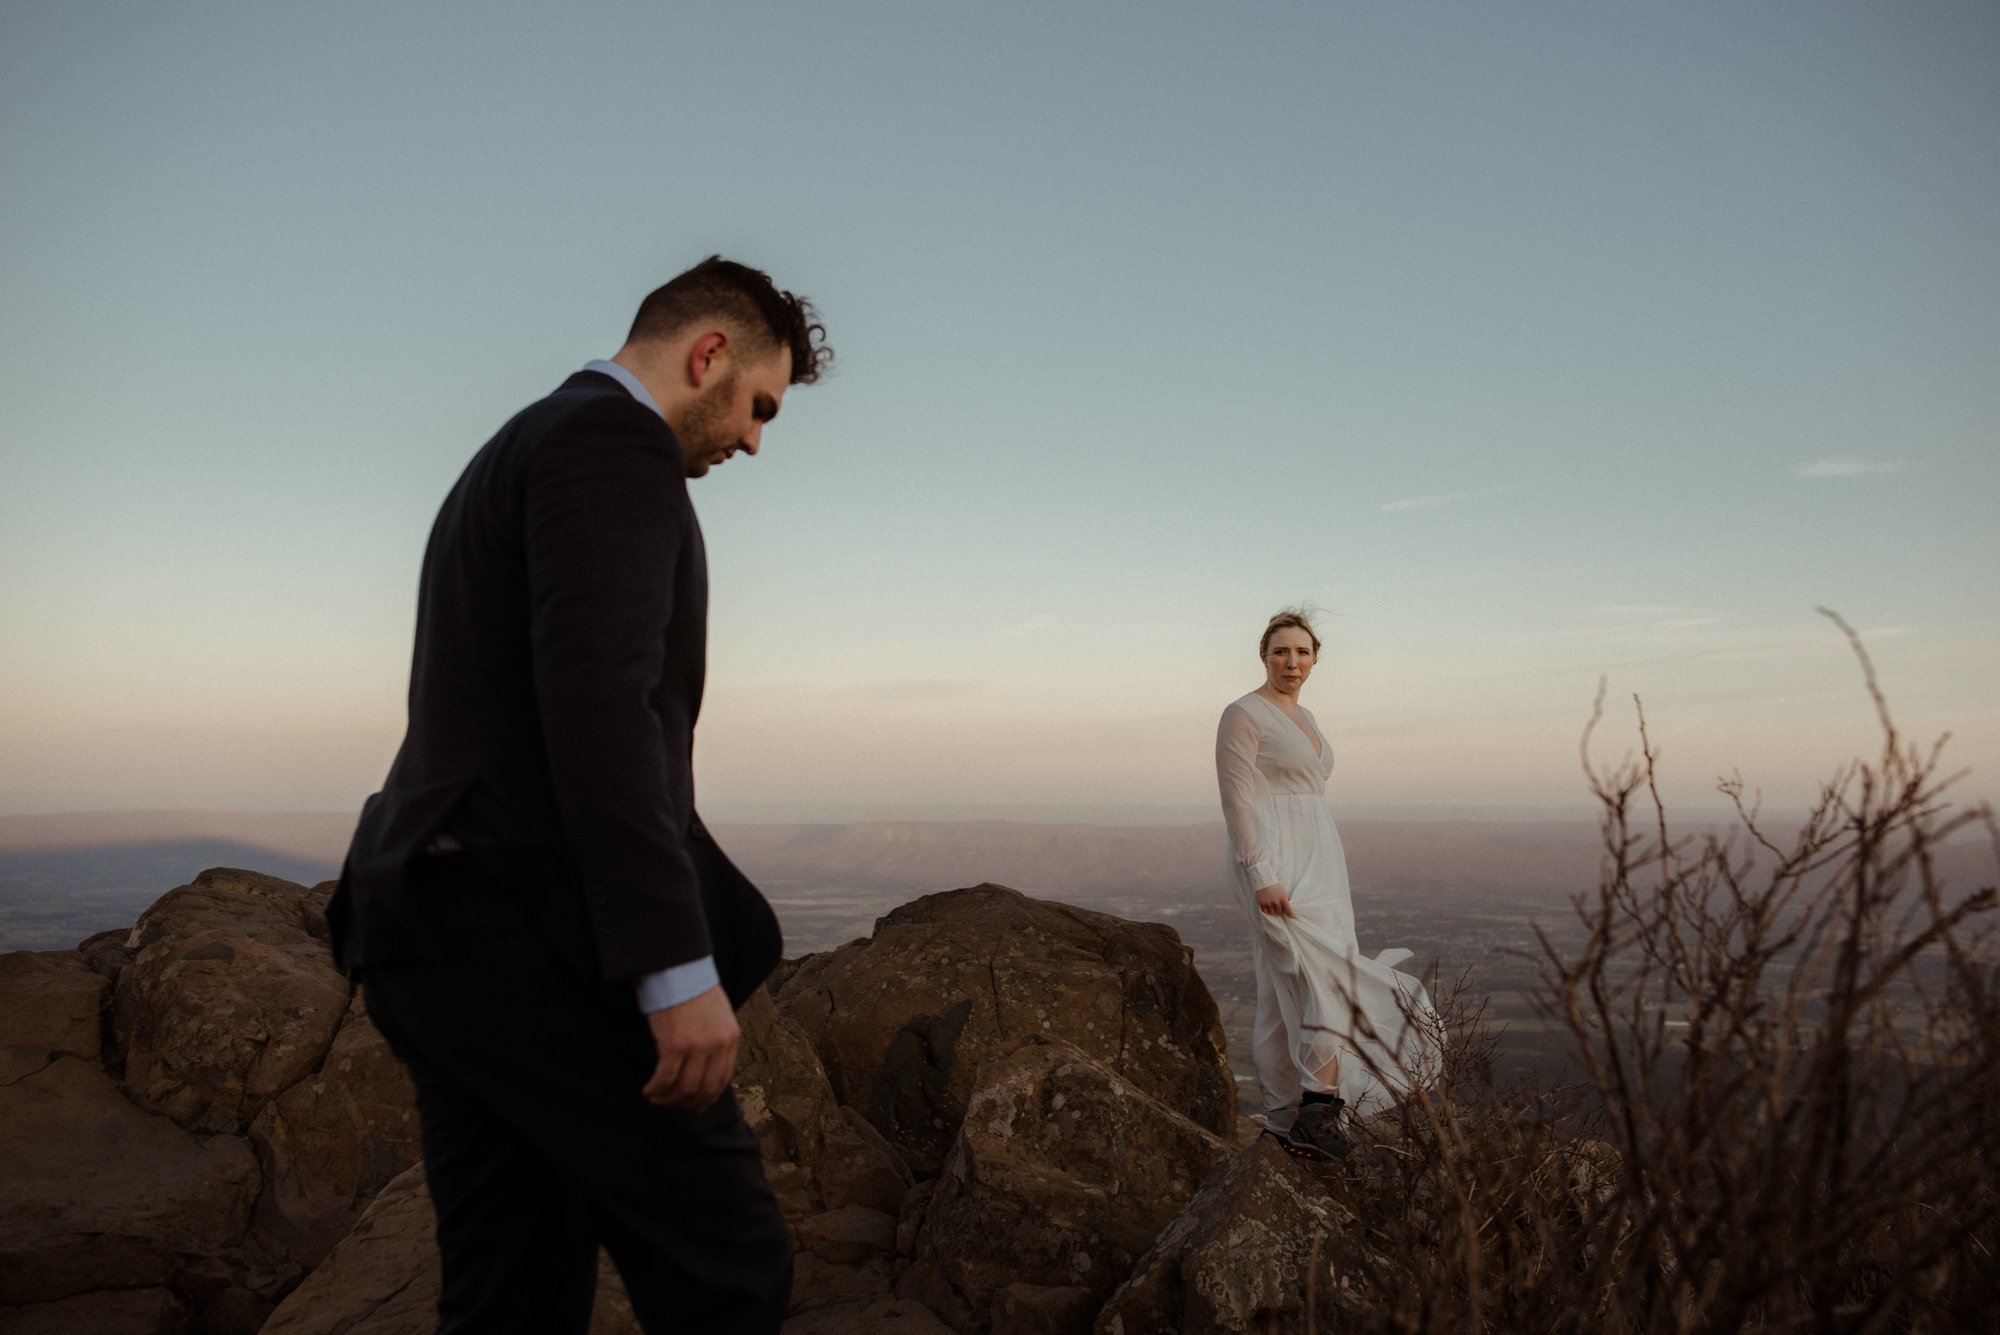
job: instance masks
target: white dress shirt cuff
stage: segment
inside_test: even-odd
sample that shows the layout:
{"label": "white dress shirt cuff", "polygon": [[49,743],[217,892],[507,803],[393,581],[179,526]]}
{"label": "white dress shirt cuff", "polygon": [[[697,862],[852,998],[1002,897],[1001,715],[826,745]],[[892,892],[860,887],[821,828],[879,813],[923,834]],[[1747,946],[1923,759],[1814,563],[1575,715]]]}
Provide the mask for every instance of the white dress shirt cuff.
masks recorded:
{"label": "white dress shirt cuff", "polygon": [[718,985],[719,977],[712,956],[697,959],[640,977],[636,984],[637,1001],[641,1012],[648,1014],[686,1002]]}

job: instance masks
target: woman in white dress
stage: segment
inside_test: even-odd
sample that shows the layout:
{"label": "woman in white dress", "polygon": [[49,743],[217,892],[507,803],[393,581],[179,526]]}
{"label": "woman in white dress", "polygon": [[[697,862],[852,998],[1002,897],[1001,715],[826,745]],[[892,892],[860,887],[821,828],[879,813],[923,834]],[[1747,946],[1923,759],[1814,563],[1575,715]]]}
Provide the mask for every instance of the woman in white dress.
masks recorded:
{"label": "woman in white dress", "polygon": [[1323,793],[1333,762],[1330,748],[1298,696],[1316,661],[1320,643],[1304,613],[1287,608],[1272,618],[1259,644],[1266,682],[1223,710],[1215,758],[1228,839],[1230,878],[1250,918],[1258,995],[1252,1050],[1270,1131],[1302,1154],[1336,1156],[1349,1146],[1339,1121],[1344,1107],[1371,1112],[1431,1076],[1437,1065],[1435,1012],[1420,981],[1393,968],[1412,952],[1391,948],[1370,959],[1359,952],[1344,851]]}

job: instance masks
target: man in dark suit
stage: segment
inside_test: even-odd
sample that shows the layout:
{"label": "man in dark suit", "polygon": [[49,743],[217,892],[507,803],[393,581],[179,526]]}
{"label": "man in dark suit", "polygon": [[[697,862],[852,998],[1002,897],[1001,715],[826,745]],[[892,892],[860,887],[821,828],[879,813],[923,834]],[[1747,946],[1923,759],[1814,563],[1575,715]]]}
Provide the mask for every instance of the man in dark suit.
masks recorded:
{"label": "man in dark suit", "polygon": [[423,563],[406,736],[382,791],[367,801],[328,915],[336,959],[362,980],[369,1013],[413,1076],[443,1264],[440,1332],[583,1332],[592,1304],[598,1244],[608,1249],[648,1332],[776,1332],[789,1298],[790,1246],[756,1149],[729,1089],[738,1034],[734,1011],[777,964],[781,939],[768,903],[710,840],[693,807],[691,748],[705,671],[706,565],[686,483],[739,451],[754,455],[790,384],[815,382],[830,354],[812,308],[749,267],[712,257],[645,298],[625,346],[516,415],[474,456],[438,513]]}

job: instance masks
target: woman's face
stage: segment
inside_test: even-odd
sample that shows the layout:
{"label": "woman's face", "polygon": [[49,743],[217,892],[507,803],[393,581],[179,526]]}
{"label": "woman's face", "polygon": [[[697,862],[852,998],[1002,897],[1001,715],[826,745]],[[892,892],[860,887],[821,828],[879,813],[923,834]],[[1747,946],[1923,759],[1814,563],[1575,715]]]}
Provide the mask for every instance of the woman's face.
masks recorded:
{"label": "woman's face", "polygon": [[1263,653],[1268,683],[1273,690],[1285,694],[1296,694],[1311,672],[1315,659],[1311,635],[1300,627],[1282,627],[1271,634]]}

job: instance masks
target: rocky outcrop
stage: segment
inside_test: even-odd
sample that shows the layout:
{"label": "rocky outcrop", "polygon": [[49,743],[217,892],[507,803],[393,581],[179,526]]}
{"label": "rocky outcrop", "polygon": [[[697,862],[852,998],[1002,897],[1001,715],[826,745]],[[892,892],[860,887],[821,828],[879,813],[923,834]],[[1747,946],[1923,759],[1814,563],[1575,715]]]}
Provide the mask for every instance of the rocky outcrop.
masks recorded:
{"label": "rocky outcrop", "polygon": [[1005,1307],[1041,1311],[1052,1306],[1069,1316],[1101,1303],[1199,1188],[1210,1168],[1229,1153],[1229,1143],[1171,1109],[1065,1041],[1034,1037],[997,1049],[983,1064],[959,1136],[930,1200],[901,1293],[927,1303],[960,1331],[985,1331],[993,1327],[995,1300],[1010,1286],[1082,1290],[1088,1301],[1071,1294],[1009,1295]]}
{"label": "rocky outcrop", "polygon": [[91,968],[79,952],[22,952],[0,956],[0,1085],[9,1084],[42,1069],[64,1055],[95,1063],[102,1053],[102,1004],[110,988],[107,980]]}
{"label": "rocky outcrop", "polygon": [[213,870],[165,896],[141,917],[132,934],[136,955],[119,973],[113,1009],[114,1033],[124,1064],[126,1089],[134,1101],[198,1132],[242,1132],[266,1102],[318,1069],[349,1006],[349,985],[331,963],[322,911],[323,900],[288,882],[248,872]]}
{"label": "rocky outcrop", "polygon": [[[1081,1335],[1085,1332],[1252,1330],[1299,1325],[1308,1269],[1331,1287],[1359,1234],[1317,1177],[1267,1144],[1236,1150],[1233,1094],[1214,1005],[1175,933],[984,886],[925,898],[884,917],[871,939],[788,964],[744,1009],[735,1086],[792,1232],[796,1258],[789,1335]],[[133,1335],[414,1335],[434,1328],[438,1268],[409,1081],[326,954],[321,910],[326,891],[221,869],[163,897],[131,931],[93,936],[74,951],[0,956],[0,1292],[0,1333],[87,1330]],[[614,1271],[603,1266],[594,1335],[637,1331]],[[1315,1235],[1327,1240],[1316,1269],[1303,1259]]]}
{"label": "rocky outcrop", "polygon": [[789,1218],[854,1204],[895,1217],[913,1177],[901,1158],[863,1118],[838,1104],[817,1056],[797,1026],[780,1014],[767,992],[759,990],[738,1013],[741,1031],[734,1085],[745,1120],[758,1137],[766,1172]]}
{"label": "rocky outcrop", "polygon": [[1332,1312],[1340,1289],[1333,1267],[1336,1248],[1348,1232],[1349,1217],[1318,1182],[1314,1171],[1264,1136],[1223,1165],[1157,1239],[1101,1310],[1094,1327],[1097,1335],[1141,1335],[1170,1329],[1184,1335],[1304,1328],[1308,1274],[1317,1266],[1318,1317]]}
{"label": "rocky outcrop", "polygon": [[307,1269],[317,1265],[354,1224],[359,1214],[393,1177],[416,1161],[421,1151],[413,1091],[407,1075],[367,1016],[357,993],[320,1068],[268,1102],[250,1126],[250,1136],[263,1169],[263,1183],[254,1226],[275,1250]]}
{"label": "rocky outcrop", "polygon": [[790,972],[778,996],[779,1008],[803,1030],[822,1060],[837,1100],[860,1111],[923,1177],[937,1174],[952,1146],[984,1057],[997,1046],[1032,1035],[1056,1035],[1141,1090],[1209,1130],[1227,1134],[1233,1122],[1235,1094],[1215,1003],[1194,969],[1191,953],[1172,929],[1039,900],[1000,886],[983,885],[917,899],[880,919],[872,937],[804,960]]}
{"label": "rocky outcrop", "polygon": [[55,1326],[142,1335],[183,1330],[248,1335],[353,1222],[381,1186],[416,1159],[408,1084],[327,956],[321,910],[327,891],[224,868],[162,897],[130,931],[98,934],[72,952],[17,952],[0,958],[0,1218],[0,1331]]}
{"label": "rocky outcrop", "polygon": [[193,1270],[211,1275],[225,1269],[245,1237],[258,1186],[257,1162],[244,1141],[234,1137],[202,1137],[135,1107],[96,1063],[64,1054],[40,1070],[0,1089],[0,1216],[0,1303],[49,1303],[98,1290],[168,1286]]}

